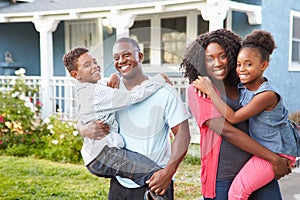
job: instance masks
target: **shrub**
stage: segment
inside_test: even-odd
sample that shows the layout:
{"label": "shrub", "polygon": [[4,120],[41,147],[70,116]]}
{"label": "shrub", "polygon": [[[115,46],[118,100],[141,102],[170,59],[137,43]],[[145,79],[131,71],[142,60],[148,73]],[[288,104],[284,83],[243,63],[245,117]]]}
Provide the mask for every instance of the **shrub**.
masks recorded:
{"label": "shrub", "polygon": [[51,116],[41,121],[41,109],[42,105],[39,100],[34,102],[32,97],[38,96],[39,92],[39,88],[26,85],[24,73],[26,71],[21,69],[18,74],[18,79],[1,86],[0,97],[0,153],[8,155],[19,156],[32,156],[40,158],[44,158],[55,161],[76,163],[81,162],[80,150],[82,143],[82,138],[79,136],[75,126],[75,122],[64,122],[59,114]]}
{"label": "shrub", "polygon": [[289,115],[289,119],[299,124],[300,126],[300,111],[296,112],[294,112]]}
{"label": "shrub", "polygon": [[45,119],[43,123],[47,124],[47,128],[50,132],[48,134],[43,136],[43,142],[47,145],[42,151],[40,156],[47,159],[55,161],[75,163],[81,162],[81,157],[80,150],[83,142],[82,138],[78,133],[76,129],[76,123],[72,121],[66,121],[62,120],[61,114],[56,114]]}
{"label": "shrub", "polygon": [[19,73],[19,77],[15,80],[6,84],[7,85],[2,85],[2,89],[0,92],[0,149],[6,149],[9,154],[20,156],[26,155],[31,152],[31,148],[35,148],[43,144],[40,141],[41,137],[41,133],[47,131],[45,126],[39,122],[40,111],[41,109],[41,105],[39,101],[33,102],[33,96],[37,96],[39,92],[38,88],[29,87],[25,81],[24,73]]}

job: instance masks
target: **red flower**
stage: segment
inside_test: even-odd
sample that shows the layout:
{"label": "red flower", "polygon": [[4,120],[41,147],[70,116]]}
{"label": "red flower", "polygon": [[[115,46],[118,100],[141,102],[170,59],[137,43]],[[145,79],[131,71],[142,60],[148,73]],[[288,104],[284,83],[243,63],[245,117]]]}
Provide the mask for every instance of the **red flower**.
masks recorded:
{"label": "red flower", "polygon": [[36,106],[38,106],[42,107],[42,102],[39,100],[36,101]]}
{"label": "red flower", "polygon": [[4,116],[0,115],[0,123],[4,123],[5,121]]}

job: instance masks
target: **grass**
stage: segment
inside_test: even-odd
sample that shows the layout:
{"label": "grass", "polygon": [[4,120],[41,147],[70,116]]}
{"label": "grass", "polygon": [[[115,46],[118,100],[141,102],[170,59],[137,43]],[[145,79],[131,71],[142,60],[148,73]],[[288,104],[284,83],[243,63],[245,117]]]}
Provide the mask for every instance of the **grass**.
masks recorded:
{"label": "grass", "polygon": [[[28,199],[32,200],[37,199],[57,199],[61,200],[68,199],[98,199],[103,200],[107,199],[109,184],[109,179],[95,177],[88,172],[83,165],[79,165],[62,163],[58,163],[46,160],[40,160],[32,158],[23,158],[4,156],[0,156],[0,175],[1,179],[0,184],[0,199],[3,200],[21,199],[25,200]],[[199,175],[200,171],[199,158],[189,154],[179,167],[176,176],[175,187],[175,200],[187,200],[198,199],[201,197],[200,190],[200,182]],[[195,147],[191,147],[191,151],[193,151]]]}

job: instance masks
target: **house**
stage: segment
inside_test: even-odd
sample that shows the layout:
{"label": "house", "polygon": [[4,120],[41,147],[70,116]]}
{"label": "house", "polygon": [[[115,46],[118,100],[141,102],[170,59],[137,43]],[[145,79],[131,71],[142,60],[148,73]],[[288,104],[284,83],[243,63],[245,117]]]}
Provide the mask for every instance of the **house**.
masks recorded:
{"label": "house", "polygon": [[[8,79],[12,76],[15,69],[22,67],[26,69],[26,75],[37,81],[41,86],[41,98],[44,106],[43,110],[44,116],[56,112],[58,108],[66,112],[66,104],[73,106],[72,83],[68,78],[68,74],[63,66],[62,57],[66,50],[82,45],[92,50],[102,68],[102,73],[106,77],[114,71],[111,52],[112,45],[117,38],[124,36],[129,36],[137,39],[142,48],[145,55],[144,71],[151,74],[162,72],[167,73],[173,80],[179,84],[183,98],[186,86],[179,69],[180,60],[187,44],[194,40],[198,34],[220,28],[230,29],[243,37],[254,29],[264,29],[272,33],[277,43],[277,48],[273,55],[266,75],[282,93],[288,109],[292,112],[300,110],[300,103],[298,96],[300,89],[300,1],[290,0],[240,0],[233,1],[227,0],[115,0],[108,1],[89,0],[0,0],[0,79]],[[10,56],[12,62],[7,62],[7,56]]]}

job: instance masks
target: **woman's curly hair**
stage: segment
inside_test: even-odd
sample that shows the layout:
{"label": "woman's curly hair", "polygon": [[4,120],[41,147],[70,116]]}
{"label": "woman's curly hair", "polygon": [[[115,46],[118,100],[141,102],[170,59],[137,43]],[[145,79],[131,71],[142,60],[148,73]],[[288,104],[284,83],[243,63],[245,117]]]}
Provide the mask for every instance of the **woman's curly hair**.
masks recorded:
{"label": "woman's curly hair", "polygon": [[210,43],[218,43],[225,50],[228,60],[228,65],[230,72],[226,78],[230,84],[235,85],[240,81],[235,71],[236,67],[237,56],[241,46],[241,37],[231,31],[223,29],[219,29],[214,31],[202,34],[197,37],[195,41],[194,41],[188,46],[184,55],[182,63],[180,65],[180,69],[183,73],[184,77],[189,79],[189,83],[192,83],[199,75],[204,76],[208,76],[206,70],[206,66],[205,51],[207,47]]}
{"label": "woman's curly hair", "polygon": [[242,45],[241,49],[244,48],[248,47],[250,48],[254,48],[258,50],[261,56],[262,61],[269,61],[271,55],[276,46],[273,36],[268,32],[263,30],[253,30],[250,34],[246,35],[245,39],[242,41]]}

